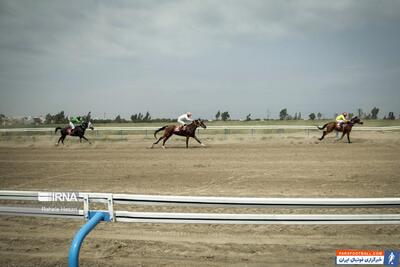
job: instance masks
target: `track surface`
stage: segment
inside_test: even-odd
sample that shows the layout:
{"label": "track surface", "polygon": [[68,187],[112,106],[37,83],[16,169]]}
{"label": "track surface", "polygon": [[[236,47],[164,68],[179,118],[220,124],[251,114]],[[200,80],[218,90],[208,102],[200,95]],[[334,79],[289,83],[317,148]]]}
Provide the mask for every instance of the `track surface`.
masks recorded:
{"label": "track surface", "polygon": [[[202,149],[192,142],[192,149],[185,150],[182,140],[170,140],[167,150],[145,148],[154,140],[136,137],[120,142],[96,142],[92,146],[69,141],[68,146],[54,148],[53,141],[8,140],[0,142],[0,188],[11,190],[79,191],[178,195],[276,197],[400,197],[400,133],[358,133],[353,136],[354,144],[335,143],[331,136],[321,143],[312,136],[232,136],[227,139],[203,136],[208,147]],[[300,225],[296,226],[274,225],[191,225],[162,224],[102,223],[87,237],[81,252],[81,266],[269,266],[274,265],[297,266],[334,266],[335,249],[400,249],[400,226],[392,225],[347,226],[343,225]],[[66,266],[68,249],[73,236],[84,221],[62,221],[54,219],[19,217],[0,217],[0,266]],[[224,212],[247,212],[239,210],[220,209]],[[375,210],[358,210],[357,212],[380,212]],[[199,211],[181,208],[177,211]],[[276,212],[269,210],[258,210],[254,212]],[[301,212],[319,212],[314,210],[302,210]],[[144,210],[141,206],[130,210]],[[330,214],[337,210],[324,210]],[[283,213],[296,212],[292,210],[287,210]],[[118,209],[129,209],[125,206]],[[168,208],[157,208],[162,211]]]}

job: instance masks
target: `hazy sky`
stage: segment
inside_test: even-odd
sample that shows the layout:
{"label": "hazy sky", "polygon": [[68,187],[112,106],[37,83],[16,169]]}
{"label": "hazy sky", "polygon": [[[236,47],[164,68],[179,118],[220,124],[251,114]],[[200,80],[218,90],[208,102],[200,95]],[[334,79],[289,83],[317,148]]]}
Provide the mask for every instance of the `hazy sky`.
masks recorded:
{"label": "hazy sky", "polygon": [[302,112],[304,118],[311,112],[321,112],[330,118],[333,113],[345,111],[355,112],[359,107],[369,112],[374,106],[381,108],[381,116],[390,111],[400,113],[400,1],[383,0],[331,1],[229,1],[225,0],[171,1],[58,1],[0,0],[0,112],[9,115],[39,115],[63,110],[70,115],[86,113],[89,109],[97,117],[115,117],[118,113],[127,118],[133,113],[149,111],[153,117],[175,117],[186,111],[192,111],[195,117],[212,118],[217,110],[229,110],[233,118],[244,118],[249,112],[255,117],[266,117],[268,109],[274,118],[282,108],[288,108],[289,113]]}

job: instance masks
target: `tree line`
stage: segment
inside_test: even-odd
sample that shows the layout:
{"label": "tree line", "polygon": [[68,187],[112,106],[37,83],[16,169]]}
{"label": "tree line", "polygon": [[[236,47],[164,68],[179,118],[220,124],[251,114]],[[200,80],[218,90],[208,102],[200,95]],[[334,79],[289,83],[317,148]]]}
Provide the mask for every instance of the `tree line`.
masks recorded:
{"label": "tree line", "polygon": [[[374,120],[378,119],[378,116],[380,108],[375,107],[368,113],[364,112],[360,107],[356,113],[349,113],[349,117],[350,119],[356,115],[361,119],[370,120],[368,119]],[[279,113],[279,120],[303,120],[302,113],[300,112],[296,112],[292,115],[288,113],[288,108],[282,108]],[[215,115],[215,120],[220,120],[225,121],[231,119],[228,111],[221,112],[219,109]],[[312,120],[319,119],[317,120],[326,119],[321,112],[313,112],[308,115],[307,119]],[[395,120],[396,118],[394,112],[390,112],[382,118],[385,120]],[[244,121],[259,120],[261,119],[251,119],[251,112],[245,116]],[[340,114],[337,113],[333,114],[333,118],[335,118]],[[399,117],[400,120],[400,114]]]}
{"label": "tree line", "polygon": [[[143,113],[139,112],[131,115],[129,120],[118,115],[113,119],[103,119],[95,118],[91,120],[95,123],[123,123],[132,122],[136,123],[141,122],[175,122],[176,118],[152,118],[149,111]],[[293,115],[289,113],[287,108],[282,108],[279,113],[279,120],[300,120],[307,119],[312,120],[319,119],[317,120],[326,119],[321,112],[313,112],[304,118],[301,112],[295,112]],[[65,124],[69,122],[69,119],[63,110],[55,114],[48,113],[44,118],[32,118],[34,124]],[[377,120],[380,109],[377,107],[373,107],[370,112],[366,112],[359,108],[353,113],[349,113],[350,118],[357,116],[362,119],[367,120]],[[226,121],[231,119],[230,111],[224,111],[218,110],[214,117],[218,121]],[[0,114],[0,123],[3,124],[14,121],[3,114]],[[385,120],[396,120],[396,115],[392,112],[387,113],[383,118]],[[248,113],[244,118],[243,121],[261,120],[257,118],[252,118],[252,114]],[[338,114],[333,114],[334,119]],[[82,115],[84,118],[86,115]],[[400,120],[400,114],[398,118]]]}
{"label": "tree line", "polygon": [[[352,113],[350,111],[348,115],[350,119],[355,116],[357,116],[362,119],[367,120],[374,120],[378,119],[378,116],[380,109],[376,107],[373,107],[371,111],[368,113],[363,111],[361,108],[357,109],[357,113]],[[280,120],[298,120],[302,119],[301,116],[301,112],[297,113],[296,112],[294,116],[289,115],[286,108],[285,108],[280,111],[280,112],[279,116]],[[318,112],[317,113],[313,112],[308,115],[308,120],[322,119],[323,117],[322,113]],[[394,114],[394,112],[390,112],[382,118],[385,120],[395,120],[396,118]],[[340,114],[336,113],[332,116],[335,118]],[[399,118],[400,120],[400,115]]]}
{"label": "tree line", "polygon": [[[139,122],[166,122],[175,121],[175,119],[163,118],[152,118],[149,112],[148,111],[145,113],[141,113],[141,112],[133,114],[130,116],[130,120],[121,117],[121,115],[117,115],[114,119],[108,119],[92,118],[91,121],[95,123],[116,123]],[[45,116],[44,124],[55,124],[68,123],[69,119],[67,115],[66,115],[64,111],[59,112],[53,115],[49,113]],[[80,117],[84,117],[87,115],[83,115]]]}

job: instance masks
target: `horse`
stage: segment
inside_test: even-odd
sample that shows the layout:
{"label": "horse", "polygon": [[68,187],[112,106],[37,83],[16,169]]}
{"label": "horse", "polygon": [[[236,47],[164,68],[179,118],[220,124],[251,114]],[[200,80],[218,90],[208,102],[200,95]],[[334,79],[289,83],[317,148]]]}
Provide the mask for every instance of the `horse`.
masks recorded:
{"label": "horse", "polygon": [[353,126],[358,123],[359,124],[363,124],[363,122],[356,116],[349,121],[344,123],[342,127],[338,128],[337,126],[337,122],[335,121],[327,123],[321,127],[317,126],[319,130],[322,130],[326,128],[321,138],[319,138],[320,141],[324,139],[325,136],[334,130],[336,130],[343,133],[342,134],[341,138],[336,141],[338,141],[342,140],[345,135],[347,135],[348,143],[351,143],[350,138],[350,133],[352,129]]}
{"label": "horse", "polygon": [[152,144],[151,148],[152,148],[162,140],[163,140],[162,148],[165,149],[165,144],[168,139],[173,135],[185,136],[186,138],[186,148],[188,148],[189,138],[191,137],[195,139],[200,145],[205,146],[195,135],[197,127],[203,127],[201,128],[206,129],[206,125],[204,123],[201,119],[196,119],[198,120],[195,120],[190,124],[183,127],[181,126],[171,125],[167,125],[160,128],[154,132],[154,136],[156,140],[157,138],[156,134],[161,131],[164,130],[164,132],[163,136],[158,139],[157,141]]}
{"label": "horse", "polygon": [[82,138],[87,141],[88,141],[90,145],[92,143],[84,136],[85,132],[85,130],[89,128],[89,129],[94,130],[94,128],[91,122],[89,120],[88,122],[84,122],[80,125],[76,126],[72,131],[72,128],[69,126],[64,128],[58,127],[55,128],[55,132],[56,134],[58,130],[61,130],[61,136],[56,144],[57,146],[58,144],[59,146],[60,140],[64,146],[64,141],[67,135],[72,136],[76,136],[80,138],[80,142],[82,142]]}

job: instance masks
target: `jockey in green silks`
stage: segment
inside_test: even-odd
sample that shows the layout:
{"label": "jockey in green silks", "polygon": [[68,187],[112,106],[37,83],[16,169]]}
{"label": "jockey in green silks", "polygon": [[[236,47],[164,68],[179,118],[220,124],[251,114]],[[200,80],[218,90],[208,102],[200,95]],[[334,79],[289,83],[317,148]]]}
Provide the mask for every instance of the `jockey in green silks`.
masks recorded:
{"label": "jockey in green silks", "polygon": [[72,130],[76,127],[75,126],[74,124],[81,124],[83,122],[83,118],[80,116],[72,117],[72,115],[69,119],[69,124]]}

